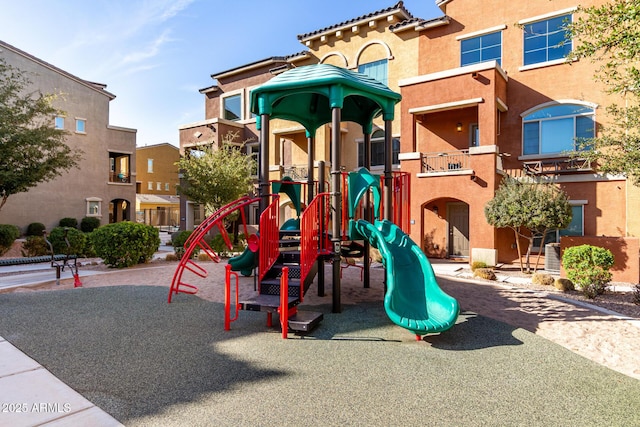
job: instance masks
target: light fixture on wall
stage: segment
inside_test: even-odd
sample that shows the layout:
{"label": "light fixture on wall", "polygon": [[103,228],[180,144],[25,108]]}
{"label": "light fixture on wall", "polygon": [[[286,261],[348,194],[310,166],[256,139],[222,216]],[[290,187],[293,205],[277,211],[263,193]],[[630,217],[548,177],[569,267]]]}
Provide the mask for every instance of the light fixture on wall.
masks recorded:
{"label": "light fixture on wall", "polygon": [[463,123],[459,122],[456,124],[456,128],[457,132],[461,132],[462,130],[462,124]]}
{"label": "light fixture on wall", "polygon": [[439,210],[438,206],[435,206],[435,204],[432,208],[433,213],[437,215],[439,214]]}

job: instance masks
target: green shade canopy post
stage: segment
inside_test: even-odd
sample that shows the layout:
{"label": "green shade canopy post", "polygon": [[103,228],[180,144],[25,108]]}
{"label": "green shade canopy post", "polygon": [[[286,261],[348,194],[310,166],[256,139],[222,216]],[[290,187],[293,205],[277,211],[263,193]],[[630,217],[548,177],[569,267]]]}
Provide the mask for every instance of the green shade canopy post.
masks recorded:
{"label": "green shade canopy post", "polygon": [[[364,134],[371,134],[373,126],[373,119],[381,115],[389,136],[396,103],[400,101],[401,95],[391,90],[384,84],[363,74],[328,64],[317,64],[290,69],[251,91],[251,110],[258,118],[256,123],[261,135],[261,151],[268,145],[268,133],[263,130],[268,127],[267,121],[274,118],[292,121],[300,124],[306,129],[308,139],[315,134],[318,128],[328,123],[332,123],[332,145],[331,154],[332,208],[333,215],[332,242],[335,253],[334,264],[334,291],[333,312],[341,312],[339,265],[341,233],[340,151],[341,153],[340,125],[342,121],[360,124]],[[263,196],[268,183],[268,165],[261,164],[260,186]],[[386,190],[390,196],[391,163],[385,162],[385,178],[389,177]],[[387,138],[388,142],[384,147],[390,152],[387,157],[391,159],[391,140]],[[262,162],[268,161],[268,153],[260,157]],[[312,158],[308,162],[312,171]],[[313,144],[307,143],[310,150]],[[308,156],[313,156],[313,152],[309,152]]]}

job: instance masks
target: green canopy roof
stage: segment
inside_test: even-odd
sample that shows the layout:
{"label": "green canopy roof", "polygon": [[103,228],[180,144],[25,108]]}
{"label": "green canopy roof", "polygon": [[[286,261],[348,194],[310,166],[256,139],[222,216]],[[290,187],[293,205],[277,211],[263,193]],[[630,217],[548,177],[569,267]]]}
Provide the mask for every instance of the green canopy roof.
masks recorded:
{"label": "green canopy roof", "polygon": [[332,108],[338,107],[342,109],[341,116],[342,121],[349,121],[361,124],[364,133],[371,133],[373,119],[382,113],[384,120],[394,120],[394,105],[401,100],[401,95],[393,91],[378,81],[362,74],[328,64],[318,64],[290,69],[251,91],[251,112],[258,115],[258,128],[260,128],[260,115],[267,114],[272,118],[291,120],[303,125],[310,136],[321,126],[332,121]]}

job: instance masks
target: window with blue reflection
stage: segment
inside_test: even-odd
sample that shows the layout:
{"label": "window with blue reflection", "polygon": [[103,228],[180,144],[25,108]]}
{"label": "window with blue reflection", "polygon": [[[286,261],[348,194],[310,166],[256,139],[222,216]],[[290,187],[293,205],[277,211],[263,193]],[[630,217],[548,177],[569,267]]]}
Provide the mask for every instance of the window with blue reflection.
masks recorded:
{"label": "window with blue reflection", "polygon": [[555,154],[590,149],[589,145],[581,141],[595,138],[595,113],[594,108],[585,105],[569,104],[560,104],[536,110],[523,118],[523,155]]}
{"label": "window with blue reflection", "polygon": [[501,64],[502,33],[500,31],[466,39],[461,41],[461,66],[469,65],[494,60]]}
{"label": "window with blue reflection", "polygon": [[571,41],[567,26],[572,21],[572,14],[566,14],[549,19],[528,24],[524,26],[524,66],[529,65],[547,62],[559,59],[565,58],[571,50]]}

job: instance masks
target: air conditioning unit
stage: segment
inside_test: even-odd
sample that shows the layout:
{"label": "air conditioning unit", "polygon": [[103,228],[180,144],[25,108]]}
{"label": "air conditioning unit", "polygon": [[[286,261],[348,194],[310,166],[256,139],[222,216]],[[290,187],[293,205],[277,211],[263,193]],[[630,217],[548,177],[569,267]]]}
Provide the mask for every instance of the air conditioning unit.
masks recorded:
{"label": "air conditioning unit", "polygon": [[560,250],[560,243],[550,243],[545,245],[545,270],[549,272],[560,272],[561,265]]}

